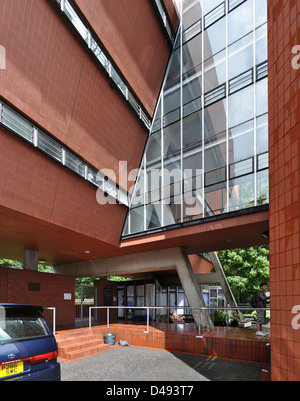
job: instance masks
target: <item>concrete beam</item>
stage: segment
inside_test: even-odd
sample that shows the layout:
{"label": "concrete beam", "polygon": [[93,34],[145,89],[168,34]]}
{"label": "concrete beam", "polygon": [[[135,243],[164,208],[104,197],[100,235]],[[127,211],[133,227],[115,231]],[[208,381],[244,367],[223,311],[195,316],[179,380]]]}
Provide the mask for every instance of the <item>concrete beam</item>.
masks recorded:
{"label": "concrete beam", "polygon": [[217,273],[213,272],[214,273],[207,273],[197,274],[195,275],[197,280],[198,284],[212,284],[219,283],[219,276]]}
{"label": "concrete beam", "polygon": [[[101,276],[125,274],[131,273],[152,272],[160,270],[172,270],[176,269],[190,306],[193,307],[204,307],[205,303],[199,288],[197,281],[186,253],[182,248],[170,248],[168,249],[159,250],[127,255],[76,263],[68,265],[57,266],[53,269],[55,273],[69,275],[77,277],[97,277]],[[204,329],[214,329],[211,320],[206,311],[201,311],[201,327]],[[196,323],[199,326],[199,313],[194,311],[193,316]]]}
{"label": "concrete beam", "polygon": [[112,275],[130,274],[147,272],[151,272],[159,270],[172,270],[176,269],[177,258],[180,257],[180,248],[171,248],[167,249],[146,252],[126,255],[88,261],[64,265],[55,266],[54,271],[55,273],[69,275],[77,277],[98,277]]}

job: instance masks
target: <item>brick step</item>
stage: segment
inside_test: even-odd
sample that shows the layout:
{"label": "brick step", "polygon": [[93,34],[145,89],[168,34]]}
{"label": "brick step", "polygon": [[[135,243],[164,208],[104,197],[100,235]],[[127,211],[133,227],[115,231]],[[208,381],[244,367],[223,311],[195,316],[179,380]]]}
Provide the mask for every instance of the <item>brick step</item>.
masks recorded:
{"label": "brick step", "polygon": [[103,342],[100,337],[93,334],[89,334],[91,335],[80,335],[69,337],[59,338],[61,337],[56,337],[56,340],[58,344],[65,345],[71,344],[79,342],[88,341],[101,341]]}
{"label": "brick step", "polygon": [[57,340],[61,340],[69,338],[71,339],[77,337],[85,336],[90,335],[94,335],[92,332],[86,329],[78,330],[74,329],[76,330],[70,330],[59,332],[57,332],[55,336]]}
{"label": "brick step", "polygon": [[66,344],[62,343],[58,343],[58,347],[61,351],[66,353],[66,352],[79,350],[90,347],[95,346],[103,345],[104,344],[102,340],[89,340],[83,341],[84,340],[76,342]]}
{"label": "brick step", "polygon": [[67,352],[62,358],[63,358],[70,361],[74,361],[80,359],[81,359],[95,355],[108,351],[111,347],[110,345],[106,344],[101,344],[103,345],[87,347],[83,349],[79,350],[71,351]]}
{"label": "brick step", "polygon": [[98,335],[88,332],[78,331],[80,332],[66,333],[60,333],[56,335],[56,340],[58,348],[58,357],[64,360],[69,361],[73,361],[84,358],[104,352],[109,350],[112,347],[108,344],[104,344],[103,335]]}

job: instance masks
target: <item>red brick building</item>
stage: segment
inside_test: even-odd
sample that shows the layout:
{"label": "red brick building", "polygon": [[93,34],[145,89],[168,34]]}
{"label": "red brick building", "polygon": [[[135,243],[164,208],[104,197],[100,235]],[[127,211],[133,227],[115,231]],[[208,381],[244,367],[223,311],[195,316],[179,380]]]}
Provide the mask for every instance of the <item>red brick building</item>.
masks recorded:
{"label": "red brick building", "polygon": [[[292,326],[294,306],[300,305],[299,230],[299,73],[297,54],[299,44],[299,1],[203,1],[186,0],[178,9],[172,0],[118,0],[118,7],[112,0],[1,0],[0,9],[0,256],[23,261],[25,249],[31,255],[24,269],[35,269],[39,259],[55,267],[60,276],[45,275],[37,272],[0,270],[0,302],[24,302],[19,295],[25,293],[28,303],[46,301],[30,290],[27,284],[39,282],[44,295],[48,293],[59,306],[63,293],[70,293],[76,276],[101,276],[175,269],[167,254],[168,264],[159,264],[154,252],[182,249],[193,259],[200,253],[269,243],[262,234],[269,231],[271,263],[272,375],[274,380],[294,380],[300,377],[300,330]],[[148,169],[154,159],[163,165],[180,160],[181,196],[183,192],[182,170],[196,158],[205,184],[198,195],[193,192],[199,214],[190,218],[185,215],[185,205],[178,208],[174,201],[168,210],[160,199],[158,208],[144,201],[139,211],[128,208],[127,195],[119,168],[119,161],[126,161],[128,171],[137,170],[130,177],[128,188],[139,182],[139,167]],[[97,188],[109,199],[119,201],[99,205],[96,196]],[[241,12],[251,19],[241,26]],[[242,37],[236,36],[235,25],[244,31]],[[260,101],[266,94],[267,86],[269,106]],[[179,17],[184,23],[176,39]],[[108,168],[107,173],[97,178],[97,171]],[[254,109],[245,106],[251,95]],[[240,112],[233,112],[233,105],[241,106]],[[268,43],[267,61],[262,56]],[[269,177],[269,197],[265,187]],[[150,159],[157,150],[159,157]],[[163,198],[163,183],[159,189]],[[153,255],[153,265],[147,258]],[[68,309],[68,299],[62,304]],[[135,214],[143,217],[135,221]],[[197,123],[198,131],[192,129]]]}

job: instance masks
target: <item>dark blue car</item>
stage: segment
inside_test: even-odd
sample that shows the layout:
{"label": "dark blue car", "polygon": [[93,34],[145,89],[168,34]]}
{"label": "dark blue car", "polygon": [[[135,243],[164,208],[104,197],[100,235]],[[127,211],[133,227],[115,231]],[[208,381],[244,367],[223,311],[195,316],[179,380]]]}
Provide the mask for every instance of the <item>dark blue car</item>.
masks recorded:
{"label": "dark blue car", "polygon": [[10,380],[27,381],[60,381],[60,365],[57,361],[57,346],[56,341],[51,331],[42,314],[44,307],[32,305],[0,304],[0,381]]}

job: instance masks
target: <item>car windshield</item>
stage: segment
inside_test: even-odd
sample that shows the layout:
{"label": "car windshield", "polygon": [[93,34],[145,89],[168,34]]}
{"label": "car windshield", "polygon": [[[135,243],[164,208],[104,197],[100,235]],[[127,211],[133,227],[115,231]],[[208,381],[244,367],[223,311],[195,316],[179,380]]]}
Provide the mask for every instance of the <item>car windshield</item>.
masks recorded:
{"label": "car windshield", "polygon": [[39,312],[35,310],[31,310],[10,308],[5,308],[5,312],[3,312],[4,308],[2,308],[1,318],[0,323],[0,341],[19,340],[26,339],[34,337],[48,336],[50,334],[47,329],[42,316]]}

